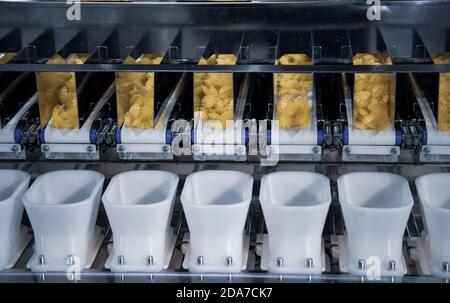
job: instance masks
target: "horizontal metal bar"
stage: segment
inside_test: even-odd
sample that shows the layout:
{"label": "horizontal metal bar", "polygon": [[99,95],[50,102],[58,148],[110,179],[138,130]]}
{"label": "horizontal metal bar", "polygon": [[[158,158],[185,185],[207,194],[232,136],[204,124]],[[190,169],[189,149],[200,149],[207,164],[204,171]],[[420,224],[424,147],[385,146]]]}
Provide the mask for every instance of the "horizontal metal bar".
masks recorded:
{"label": "horizontal metal bar", "polygon": [[[356,283],[371,282],[366,278],[364,279],[359,276],[355,276],[339,274],[327,273],[319,275],[296,275],[292,274],[280,275],[275,274],[247,272],[232,274],[200,274],[185,272],[173,272],[169,271],[158,273],[113,273],[106,270],[91,269],[80,272],[80,282],[115,282],[119,281],[150,282],[165,282],[169,283],[192,282],[202,283],[213,282],[262,282],[269,283],[280,282],[280,278],[285,282],[308,282],[312,283],[335,282],[351,282]],[[70,283],[74,281],[68,280],[66,273],[48,273],[42,274],[13,269],[0,274],[0,281],[3,282],[13,281],[18,282],[22,279],[33,279],[37,281],[62,282]],[[381,277],[375,282],[390,283],[445,283],[445,281],[434,277],[414,276],[394,277]]]}
{"label": "horizontal metal bar", "polygon": [[85,64],[81,65],[65,64],[4,64],[0,66],[0,72],[5,71],[10,71],[23,72],[27,71],[42,72],[108,72],[120,71],[137,72],[206,72],[261,73],[290,73],[294,72],[299,73],[399,73],[450,73],[450,65],[418,64],[384,65],[335,65],[331,64],[311,65],[267,65],[263,64],[241,65],[199,65],[185,64],[137,65],[105,64]]}
{"label": "horizontal metal bar", "polygon": [[[357,5],[366,5],[366,3],[359,0],[341,0],[337,1],[323,0],[287,0],[289,1],[281,0],[265,0],[251,1],[253,0],[239,2],[231,1],[230,2],[224,1],[207,1],[203,0],[197,1],[190,0],[168,1],[147,1],[133,1],[131,5],[155,5],[168,6],[172,5],[207,6],[230,6],[258,5],[262,6],[273,5],[303,5],[301,6],[310,5],[316,6],[319,5],[344,5],[348,4]],[[25,3],[32,4],[58,6],[62,5],[67,6],[67,2],[64,0],[55,1],[45,0],[9,0],[4,2],[9,5],[21,4]],[[444,3],[448,0],[387,0],[382,2],[383,6],[395,4],[396,5],[429,4],[438,3]],[[82,5],[89,6],[126,6],[131,4],[128,2],[113,2],[102,0],[94,2],[81,2]]]}

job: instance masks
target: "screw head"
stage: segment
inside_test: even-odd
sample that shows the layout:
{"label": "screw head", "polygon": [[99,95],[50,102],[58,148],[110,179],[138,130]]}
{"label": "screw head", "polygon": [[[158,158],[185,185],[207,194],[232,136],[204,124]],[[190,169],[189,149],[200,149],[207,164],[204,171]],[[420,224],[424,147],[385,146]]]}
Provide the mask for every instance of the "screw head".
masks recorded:
{"label": "screw head", "polygon": [[124,265],[125,263],[125,259],[123,255],[119,255],[118,258],[118,264],[120,265]]}
{"label": "screw head", "polygon": [[163,154],[164,153],[168,153],[169,149],[169,147],[167,146],[163,146],[162,149]]}
{"label": "screw head", "polygon": [[425,147],[423,150],[423,151],[425,154],[429,154],[431,151],[432,150],[428,147]]}
{"label": "screw head", "polygon": [[283,267],[283,258],[282,257],[278,257],[276,260],[277,266],[279,267]]}
{"label": "screw head", "polygon": [[233,258],[230,256],[229,255],[226,259],[227,261],[227,266],[230,266],[230,268],[233,264]]}
{"label": "screw head", "polygon": [[67,258],[66,263],[66,265],[72,266],[75,265],[75,259],[73,255],[69,255]]}
{"label": "screw head", "polygon": [[45,145],[44,144],[43,149],[44,152],[48,152],[50,150],[49,146]]}
{"label": "screw head", "polygon": [[152,266],[153,266],[154,262],[153,256],[148,256],[147,259],[147,265]]}
{"label": "screw head", "polygon": [[87,152],[92,153],[94,150],[93,146],[89,145],[87,148]]}
{"label": "screw head", "polygon": [[11,151],[14,152],[18,152],[19,150],[18,146],[17,145],[13,145],[12,147],[11,145]]}
{"label": "screw head", "polygon": [[38,258],[38,264],[42,266],[46,265],[45,264],[45,257],[43,255],[39,255]]}
{"label": "screw head", "polygon": [[350,154],[351,152],[351,148],[349,147],[345,147],[344,151],[346,154]]}
{"label": "screw head", "polygon": [[204,265],[204,261],[202,256],[198,256],[197,259],[197,263],[199,266],[203,266]]}
{"label": "screw head", "polygon": [[391,150],[391,154],[393,155],[397,155],[398,154],[398,150],[396,148],[392,148]]}
{"label": "screw head", "polygon": [[395,260],[390,260],[389,263],[389,271],[395,271],[396,267],[396,263]]}
{"label": "screw head", "polygon": [[449,262],[443,262],[443,271],[447,273],[450,271],[449,264]]}
{"label": "screw head", "polygon": [[362,270],[365,269],[365,261],[364,259],[360,259],[359,261],[358,259],[358,268]]}
{"label": "screw head", "polygon": [[319,148],[318,147],[314,147],[312,150],[314,154],[320,153],[319,152]]}
{"label": "screw head", "polygon": [[120,152],[124,152],[125,151],[125,147],[123,145],[119,145],[118,147],[118,151]]}

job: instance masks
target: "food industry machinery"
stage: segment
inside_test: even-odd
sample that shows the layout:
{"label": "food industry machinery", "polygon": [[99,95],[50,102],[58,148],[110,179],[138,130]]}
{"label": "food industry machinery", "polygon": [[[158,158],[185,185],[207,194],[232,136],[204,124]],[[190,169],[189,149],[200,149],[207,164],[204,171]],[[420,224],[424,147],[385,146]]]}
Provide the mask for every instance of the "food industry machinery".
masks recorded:
{"label": "food industry machinery", "polygon": [[[30,235],[6,268],[0,272],[0,282],[82,281],[87,282],[249,282],[256,281],[335,282],[370,282],[367,277],[348,273],[342,261],[345,251],[342,240],[347,234],[339,198],[337,178],[348,172],[391,172],[406,178],[414,196],[414,203],[403,237],[404,276],[380,276],[382,282],[448,282],[432,274],[424,258],[423,239],[425,224],[413,180],[427,173],[450,173],[450,54],[450,3],[446,1],[389,0],[371,4],[356,0],[258,1],[221,2],[209,1],[84,1],[78,6],[61,1],[0,1],[0,169],[18,169],[30,173],[32,182],[45,173],[57,170],[96,170],[106,177],[105,187],[120,172],[158,169],[175,173],[180,179],[170,222],[174,241],[166,268],[158,272],[129,271],[118,273],[108,269],[126,264],[127,259],[120,255],[112,262],[113,235],[105,209],[101,205],[96,221],[101,230],[100,243],[94,253],[89,267],[72,276],[62,271],[29,270],[46,264],[44,256],[33,256],[32,228],[27,214],[22,220]],[[323,231],[320,274],[280,274],[269,271],[265,254],[267,226],[258,197],[262,178],[271,172],[302,171],[321,173],[330,179],[331,202]],[[222,169],[245,172],[254,177],[252,197],[244,229],[245,270],[231,273],[201,273],[189,271],[190,232],[180,198],[187,176],[197,171]],[[377,54],[366,58],[357,61],[358,54]],[[199,256],[197,265],[201,267],[208,262]],[[153,256],[147,256],[147,265],[154,266]],[[448,275],[449,267],[445,261],[441,270]],[[312,268],[317,261],[307,259],[307,267]],[[397,263],[390,262],[388,267],[394,272]],[[152,114],[144,127],[146,111]],[[220,121],[213,127],[208,127],[208,121]],[[68,266],[75,264],[74,258],[67,258]],[[359,270],[368,265],[360,260]],[[144,100],[149,95],[152,102],[147,105]],[[234,260],[225,260],[231,269]],[[283,268],[282,257],[276,265]],[[375,96],[372,103],[367,94]]]}

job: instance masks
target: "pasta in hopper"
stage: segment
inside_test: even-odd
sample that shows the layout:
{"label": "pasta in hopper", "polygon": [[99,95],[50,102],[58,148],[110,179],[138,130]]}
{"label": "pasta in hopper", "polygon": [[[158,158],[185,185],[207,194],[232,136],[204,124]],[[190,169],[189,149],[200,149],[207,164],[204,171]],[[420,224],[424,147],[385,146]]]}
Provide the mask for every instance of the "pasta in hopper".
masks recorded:
{"label": "pasta in hopper", "polygon": [[[450,73],[439,73],[439,90],[438,113],[438,129],[441,131],[450,131]],[[433,54],[433,59],[435,64],[450,64],[450,52],[445,53],[437,53]]]}
{"label": "pasta in hopper", "polygon": [[[225,129],[227,120],[234,120],[233,87],[233,73],[194,73],[194,108],[196,120],[200,119],[204,122],[209,121],[219,121],[221,127]],[[217,65],[235,65],[237,60],[233,54],[216,54],[205,60],[203,57],[198,64]]]}
{"label": "pasta in hopper", "polygon": [[[129,128],[146,129],[154,128],[154,89],[155,73],[151,72],[120,72],[116,74],[116,84],[118,115],[118,121],[120,127],[124,124]],[[163,57],[161,54],[144,54],[136,60],[130,56],[125,59],[123,64],[160,64]]]}
{"label": "pasta in hopper", "polygon": [[8,63],[8,61],[12,59],[16,54],[17,53],[0,53],[0,64],[4,64]]}
{"label": "pasta in hopper", "polygon": [[[312,74],[298,73],[274,73],[274,94],[276,117],[279,122],[280,128],[305,128],[311,126],[311,105],[307,95],[311,92],[313,76]],[[277,60],[275,64],[286,65],[312,65],[312,61],[306,54],[285,54]]]}
{"label": "pasta in hopper", "polygon": [[[79,129],[79,119],[77,97],[77,86],[74,72],[38,72],[36,77],[39,100],[39,106],[41,127],[45,127],[50,120],[52,124],[55,128],[75,129]],[[82,64],[88,59],[88,54],[83,54],[72,54],[65,59],[57,54],[48,60],[46,64]]]}
{"label": "pasta in hopper", "polygon": [[[381,131],[387,129],[392,126],[394,122],[395,102],[395,74],[364,74],[358,73],[355,74],[353,106],[353,124],[356,129],[365,130],[376,130]],[[379,65],[392,64],[391,59],[386,54],[376,53],[359,53],[353,57],[353,65]]]}

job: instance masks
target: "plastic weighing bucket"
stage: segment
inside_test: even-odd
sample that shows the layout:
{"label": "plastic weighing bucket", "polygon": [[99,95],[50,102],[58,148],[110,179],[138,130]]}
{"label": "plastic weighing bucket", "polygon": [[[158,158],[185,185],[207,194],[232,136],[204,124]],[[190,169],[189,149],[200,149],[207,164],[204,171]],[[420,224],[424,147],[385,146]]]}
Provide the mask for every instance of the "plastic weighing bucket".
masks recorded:
{"label": "plastic weighing bucket", "polygon": [[22,198],[30,183],[30,176],[28,173],[18,170],[12,170],[7,169],[3,170],[0,170],[0,250],[0,270],[4,270],[19,248],[21,240],[21,222],[24,208],[22,202]]}
{"label": "plastic weighing bucket", "polygon": [[418,177],[416,180],[416,186],[425,223],[426,236],[429,246],[431,260],[431,272],[436,276],[444,278],[450,278],[450,273],[446,271],[445,263],[450,263],[450,177],[450,173],[434,173]]}
{"label": "plastic weighing bucket", "polygon": [[189,271],[194,272],[205,272],[228,273],[239,272],[242,268],[243,243],[244,239],[243,232],[252,195],[253,178],[244,172],[221,170],[208,170],[191,174],[187,178],[181,196],[181,200],[190,232],[190,250]]}
{"label": "plastic weighing bucket", "polygon": [[268,246],[269,251],[268,270],[275,273],[306,274],[320,274],[322,270],[321,258],[322,234],[331,200],[330,182],[326,176],[311,172],[276,172],[264,176],[261,181],[260,200],[268,232]]}
{"label": "plastic weighing bucket", "polygon": [[405,270],[402,249],[403,236],[413,204],[413,198],[407,180],[399,175],[381,172],[356,172],[346,174],[338,178],[339,200],[342,208],[348,239],[348,268],[350,273],[360,275],[366,275],[370,269],[382,276],[403,276]]}
{"label": "plastic weighing bucket", "polygon": [[29,217],[34,233],[35,244],[34,249],[35,257],[40,259],[39,264],[32,262],[29,268],[33,271],[65,271],[75,261],[82,269],[86,266],[93,249],[95,240],[95,226],[104,180],[104,176],[98,172],[85,170],[61,170],[47,173],[38,177],[23,197],[24,205]]}
{"label": "plastic weighing bucket", "polygon": [[[163,269],[166,257],[169,252],[167,248],[171,233],[170,226],[170,220],[175,199],[179,179],[177,175],[166,171],[132,171],[119,174],[113,177],[102,199],[113,233],[114,254],[110,268],[114,272],[136,271],[141,272],[157,272]],[[120,256],[122,258],[121,262],[117,261]]]}

